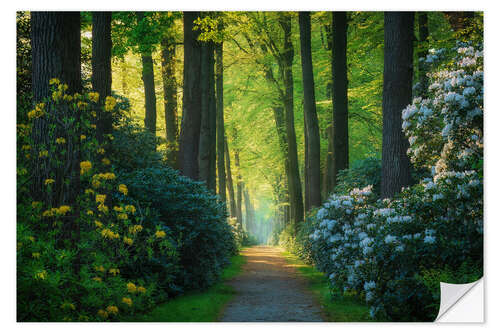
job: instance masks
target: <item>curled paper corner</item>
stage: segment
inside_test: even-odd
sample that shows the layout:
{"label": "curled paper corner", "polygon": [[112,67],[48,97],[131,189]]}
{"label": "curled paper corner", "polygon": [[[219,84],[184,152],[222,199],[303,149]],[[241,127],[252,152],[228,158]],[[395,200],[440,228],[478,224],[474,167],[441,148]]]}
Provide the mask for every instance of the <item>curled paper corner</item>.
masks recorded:
{"label": "curled paper corner", "polygon": [[434,322],[462,323],[480,323],[484,322],[484,285],[483,278],[482,278],[474,282],[466,284],[452,284],[440,282],[441,297],[440,302],[440,310]]}

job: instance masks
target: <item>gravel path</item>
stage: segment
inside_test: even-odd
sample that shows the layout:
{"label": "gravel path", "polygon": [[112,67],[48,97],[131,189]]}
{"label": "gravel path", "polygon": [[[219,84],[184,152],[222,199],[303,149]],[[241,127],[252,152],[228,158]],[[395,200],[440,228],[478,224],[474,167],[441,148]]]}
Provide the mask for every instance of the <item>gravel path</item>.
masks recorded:
{"label": "gravel path", "polygon": [[242,252],[248,261],[243,268],[243,272],[229,283],[235,288],[237,295],[227,306],[221,317],[221,321],[226,322],[287,322],[291,321],[312,322],[322,321],[320,308],[314,301],[312,296],[306,289],[305,284],[298,275],[293,267],[289,265],[283,257],[279,248],[264,246],[255,246]]}

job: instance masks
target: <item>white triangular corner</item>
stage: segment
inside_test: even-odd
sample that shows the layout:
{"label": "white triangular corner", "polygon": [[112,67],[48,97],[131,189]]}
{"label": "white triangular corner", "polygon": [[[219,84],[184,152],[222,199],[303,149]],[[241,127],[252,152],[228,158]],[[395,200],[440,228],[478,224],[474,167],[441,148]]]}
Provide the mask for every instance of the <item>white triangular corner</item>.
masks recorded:
{"label": "white triangular corner", "polygon": [[463,323],[467,322],[472,323],[480,323],[484,322],[484,288],[483,277],[477,281],[467,284],[452,284],[441,282],[440,285],[441,291],[440,308],[438,316],[436,318],[435,322]]}

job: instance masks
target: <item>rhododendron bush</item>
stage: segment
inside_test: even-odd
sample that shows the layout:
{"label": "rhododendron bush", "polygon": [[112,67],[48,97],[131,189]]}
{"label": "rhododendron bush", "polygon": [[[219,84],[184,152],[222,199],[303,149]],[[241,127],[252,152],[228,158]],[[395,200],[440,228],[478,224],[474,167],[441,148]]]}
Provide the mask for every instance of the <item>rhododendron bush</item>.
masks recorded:
{"label": "rhododendron bush", "polygon": [[[378,199],[371,186],[352,190],[348,195],[332,194],[315,215],[308,241],[312,259],[317,268],[328,274],[334,293],[356,292],[371,306],[370,315],[377,318],[402,321],[423,320],[435,320],[439,306],[439,282],[467,283],[482,276],[483,250],[483,177],[482,171],[483,151],[483,58],[482,49],[463,44],[452,50],[435,52],[425,59],[435,67],[430,76],[430,86],[424,97],[416,97],[411,105],[402,110],[404,132],[409,140],[410,146],[408,153],[414,166],[427,168],[433,177],[418,180],[418,184],[405,189],[393,199]],[[451,52],[455,54],[452,66],[439,61]]]}

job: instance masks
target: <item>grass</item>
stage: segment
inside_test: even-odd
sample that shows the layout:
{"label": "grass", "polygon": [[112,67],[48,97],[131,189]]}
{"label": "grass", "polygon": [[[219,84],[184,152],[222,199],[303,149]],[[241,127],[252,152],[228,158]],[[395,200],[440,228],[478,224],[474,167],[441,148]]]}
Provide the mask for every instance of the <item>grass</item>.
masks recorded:
{"label": "grass", "polygon": [[242,255],[236,255],[231,258],[231,264],[225,268],[222,274],[221,281],[205,291],[201,291],[191,292],[173,299],[157,307],[149,313],[133,317],[125,321],[140,322],[212,322],[216,321],[225,305],[232,299],[235,294],[234,288],[225,283],[240,273],[246,260]]}
{"label": "grass", "polygon": [[325,320],[335,322],[364,322],[373,321],[369,316],[369,307],[354,297],[350,296],[340,297],[332,301],[327,277],[312,266],[306,264],[298,257],[288,252],[283,252],[284,257],[288,263],[296,268],[300,275],[306,279],[308,288],[321,306]]}

